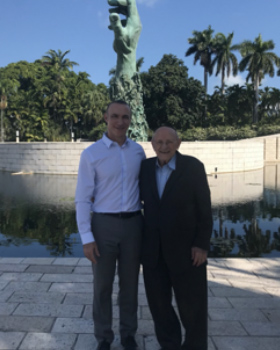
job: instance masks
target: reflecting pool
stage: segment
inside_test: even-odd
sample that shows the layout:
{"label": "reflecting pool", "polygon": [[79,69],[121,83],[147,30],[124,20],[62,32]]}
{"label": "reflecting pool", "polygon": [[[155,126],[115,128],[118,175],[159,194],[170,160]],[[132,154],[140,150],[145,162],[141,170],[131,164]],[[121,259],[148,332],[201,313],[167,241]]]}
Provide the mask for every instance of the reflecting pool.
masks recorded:
{"label": "reflecting pool", "polygon": [[[40,175],[14,175],[0,171],[0,257],[43,257],[58,256],[67,257],[71,256],[78,257],[83,257],[82,247],[75,220],[74,197],[77,176]],[[257,171],[239,173],[219,174],[208,177],[212,201],[214,225],[211,241],[211,250],[209,254],[212,257],[280,257],[280,164],[267,166]]]}

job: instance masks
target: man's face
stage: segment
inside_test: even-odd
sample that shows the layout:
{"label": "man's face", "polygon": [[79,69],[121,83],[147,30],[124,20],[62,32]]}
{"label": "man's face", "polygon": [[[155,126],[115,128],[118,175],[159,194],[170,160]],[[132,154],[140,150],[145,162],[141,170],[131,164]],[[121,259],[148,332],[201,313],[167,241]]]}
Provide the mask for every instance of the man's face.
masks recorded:
{"label": "man's face", "polygon": [[108,110],[104,115],[104,118],[107,124],[108,137],[112,140],[119,143],[123,143],[126,138],[126,133],[129,127],[131,120],[131,112],[128,106],[123,104],[114,103],[112,104],[111,104]]}
{"label": "man's face", "polygon": [[161,127],[163,128],[158,129],[154,135],[152,141],[152,145],[155,152],[158,158],[159,164],[162,166],[168,163],[174,155],[175,154],[177,149],[179,148],[181,141],[177,136],[174,130],[170,128],[166,127]]}

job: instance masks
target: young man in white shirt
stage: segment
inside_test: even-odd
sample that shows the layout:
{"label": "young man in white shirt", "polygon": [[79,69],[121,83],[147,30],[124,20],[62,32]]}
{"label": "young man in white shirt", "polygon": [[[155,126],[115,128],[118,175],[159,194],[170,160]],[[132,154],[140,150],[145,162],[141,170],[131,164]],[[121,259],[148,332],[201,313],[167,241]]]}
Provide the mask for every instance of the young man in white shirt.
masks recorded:
{"label": "young man in white shirt", "polygon": [[134,350],[138,347],[134,339],[137,328],[137,307],[138,277],[139,269],[143,219],[141,213],[141,205],[139,196],[138,179],[141,161],[145,158],[145,154],[141,146],[125,136],[131,121],[131,109],[124,101],[116,101],[109,104],[104,117],[107,124],[107,131],[102,138],[83,151],[80,161],[75,201],[78,227],[83,245],[84,255],[92,262],[94,278],[94,292],[93,309],[94,331],[98,344],[97,350],[109,350],[114,337],[112,326],[112,293],[116,264],[119,278],[119,292],[118,297],[120,312],[120,330],[121,342],[125,350]]}

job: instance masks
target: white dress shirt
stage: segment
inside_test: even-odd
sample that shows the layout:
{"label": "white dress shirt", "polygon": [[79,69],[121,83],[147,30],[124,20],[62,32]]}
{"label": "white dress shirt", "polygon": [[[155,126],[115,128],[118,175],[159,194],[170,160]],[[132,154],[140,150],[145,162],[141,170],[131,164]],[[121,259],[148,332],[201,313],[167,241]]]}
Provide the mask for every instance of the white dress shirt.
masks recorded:
{"label": "white dress shirt", "polygon": [[165,164],[162,168],[159,164],[157,159],[156,164],[156,177],[158,192],[160,198],[161,198],[166,184],[172,172],[172,171],[176,169],[176,153],[167,164]]}
{"label": "white dress shirt", "polygon": [[138,144],[127,138],[124,144],[120,146],[115,142],[111,140],[104,134],[102,138],[84,150],[81,155],[79,167],[75,199],[77,224],[83,245],[94,241],[93,233],[91,231],[91,212],[104,213],[134,212],[141,209],[141,204],[139,196],[139,174],[141,162],[146,157],[143,148]]}

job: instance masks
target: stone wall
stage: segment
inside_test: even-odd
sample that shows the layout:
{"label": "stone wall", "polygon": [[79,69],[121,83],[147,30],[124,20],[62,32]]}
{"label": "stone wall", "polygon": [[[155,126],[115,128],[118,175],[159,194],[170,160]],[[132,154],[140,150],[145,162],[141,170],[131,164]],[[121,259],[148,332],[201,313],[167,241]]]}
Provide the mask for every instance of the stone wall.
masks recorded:
{"label": "stone wall", "polygon": [[[80,156],[81,152],[91,144],[86,142],[80,143],[63,142],[41,143],[22,143],[0,143],[0,171],[17,172],[25,172],[51,174],[68,174],[72,175],[77,173]],[[259,140],[252,139],[232,142],[225,141],[223,142],[182,142],[180,149],[180,153],[191,155],[201,160],[204,164],[208,174],[246,171],[258,169],[262,168],[264,164],[264,142]],[[150,142],[141,143],[146,153],[147,157],[151,157],[155,155]]]}

